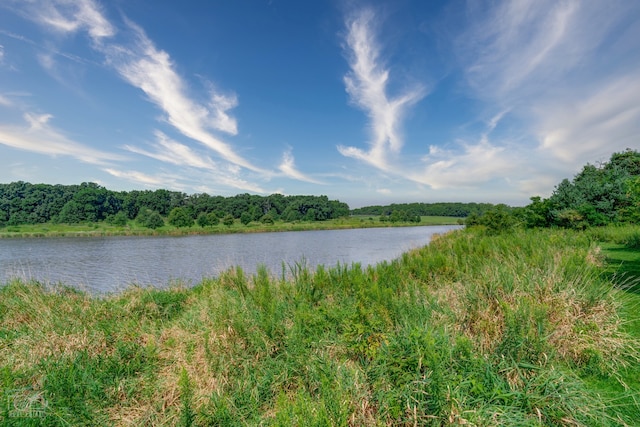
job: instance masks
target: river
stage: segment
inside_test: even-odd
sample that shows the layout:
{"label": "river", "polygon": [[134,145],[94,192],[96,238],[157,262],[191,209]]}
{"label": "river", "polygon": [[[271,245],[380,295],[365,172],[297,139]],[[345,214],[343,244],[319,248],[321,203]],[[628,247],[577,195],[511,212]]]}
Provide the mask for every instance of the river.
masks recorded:
{"label": "river", "polygon": [[419,226],[415,227],[402,227],[263,233],[200,235],[172,237],[142,237],[138,236],[55,238],[30,238],[0,239],[0,269],[5,283],[14,278],[38,281],[47,285],[60,283],[96,294],[118,292],[132,285],[164,287],[177,283],[192,286],[205,277],[213,277],[234,266],[240,266],[248,274],[253,274],[260,265],[264,265],[271,273],[280,275],[284,264],[285,270],[299,262],[314,270],[320,264],[330,267],[338,263],[345,264],[359,263],[364,266],[396,258],[408,250],[428,244],[432,237],[461,226]]}

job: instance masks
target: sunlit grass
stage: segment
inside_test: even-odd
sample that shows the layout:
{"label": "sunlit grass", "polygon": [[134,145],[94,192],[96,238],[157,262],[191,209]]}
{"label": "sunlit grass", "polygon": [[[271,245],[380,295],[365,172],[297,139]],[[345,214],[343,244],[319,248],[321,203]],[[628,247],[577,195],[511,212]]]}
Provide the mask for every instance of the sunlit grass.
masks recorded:
{"label": "sunlit grass", "polygon": [[420,223],[401,222],[397,223],[381,222],[378,217],[360,216],[355,216],[347,218],[335,219],[323,221],[303,221],[289,222],[277,221],[272,224],[263,224],[259,222],[252,222],[247,225],[242,225],[237,219],[232,225],[228,226],[221,223],[217,225],[208,227],[201,227],[197,225],[179,228],[168,225],[155,229],[144,228],[134,221],[130,221],[126,226],[116,226],[105,222],[78,224],[27,224],[0,228],[0,238],[15,237],[69,237],[125,235],[129,236],[144,235],[170,235],[213,234],[269,232],[341,229],[381,227],[401,227],[421,225],[455,225],[460,223],[460,218],[437,216],[423,216]]}
{"label": "sunlit grass", "polygon": [[365,268],[355,264],[310,270],[302,264],[285,265],[280,273],[261,268],[252,276],[235,267],[190,289],[178,287],[165,290],[131,288],[123,293],[99,298],[64,288],[45,288],[37,284],[14,281],[0,289],[0,366],[2,394],[0,415],[11,422],[11,402],[21,402],[21,393],[46,399],[45,418],[31,419],[34,425],[365,425],[462,425],[599,426],[632,425],[638,418],[637,390],[638,366],[637,294],[613,285],[606,268],[613,265],[610,246],[603,252],[590,234],[559,230],[518,231],[494,237],[468,229],[437,238],[428,246],[406,253],[396,260]]}

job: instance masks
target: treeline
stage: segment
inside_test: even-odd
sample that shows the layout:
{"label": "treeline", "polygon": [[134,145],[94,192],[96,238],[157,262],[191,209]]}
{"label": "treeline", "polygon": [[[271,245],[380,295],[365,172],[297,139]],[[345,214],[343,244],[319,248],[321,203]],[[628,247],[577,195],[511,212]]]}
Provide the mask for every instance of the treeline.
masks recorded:
{"label": "treeline", "polygon": [[412,203],[368,206],[351,210],[351,215],[364,215],[379,216],[383,220],[388,220],[393,222],[400,221],[410,221],[417,217],[419,223],[419,216],[433,216],[466,217],[472,214],[481,215],[495,206],[493,204],[485,203],[469,203],[447,202],[441,202],[439,203]]}
{"label": "treeline", "polygon": [[596,165],[588,164],[571,180],[565,179],[558,184],[549,198],[532,197],[529,205],[519,208],[513,208],[503,205],[499,205],[481,215],[477,214],[470,215],[466,221],[466,225],[483,225],[492,230],[503,230],[519,225],[529,228],[542,227],[557,227],[583,229],[587,227],[621,223],[640,223],[640,152],[628,148],[625,152],[613,153],[609,161]]}
{"label": "treeline", "polygon": [[330,199],[326,196],[286,196],[279,194],[264,196],[242,194],[230,197],[212,196],[205,193],[191,195],[166,189],[118,192],[109,190],[95,183],[83,183],[79,185],[63,185],[33,184],[21,181],[8,184],[0,184],[0,226],[45,223],[77,223],[105,221],[123,225],[129,220],[136,219],[143,225],[154,229],[164,224],[165,219],[174,226],[190,226],[196,221],[203,226],[216,224],[220,221],[233,221],[239,218],[244,224],[253,221],[272,222],[277,220],[292,221],[319,221],[349,216],[349,206],[345,203]]}

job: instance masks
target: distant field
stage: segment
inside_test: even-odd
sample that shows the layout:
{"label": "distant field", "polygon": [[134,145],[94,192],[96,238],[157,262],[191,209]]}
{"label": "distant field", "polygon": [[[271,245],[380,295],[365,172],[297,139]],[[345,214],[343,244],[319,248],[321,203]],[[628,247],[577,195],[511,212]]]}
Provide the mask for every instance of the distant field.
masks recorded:
{"label": "distant field", "polygon": [[221,224],[204,228],[197,225],[179,228],[167,225],[154,230],[143,227],[131,220],[126,226],[116,226],[104,222],[80,224],[44,224],[9,226],[0,229],[0,238],[15,237],[45,237],[68,236],[98,236],[121,235],[173,235],[260,232],[294,231],[382,227],[392,227],[438,225],[454,225],[459,223],[460,218],[440,216],[421,216],[421,223],[400,222],[396,223],[382,222],[376,217],[366,215],[323,221],[311,221],[285,222],[277,221],[273,224],[264,224],[257,222],[252,222],[245,226],[237,220],[230,226]]}

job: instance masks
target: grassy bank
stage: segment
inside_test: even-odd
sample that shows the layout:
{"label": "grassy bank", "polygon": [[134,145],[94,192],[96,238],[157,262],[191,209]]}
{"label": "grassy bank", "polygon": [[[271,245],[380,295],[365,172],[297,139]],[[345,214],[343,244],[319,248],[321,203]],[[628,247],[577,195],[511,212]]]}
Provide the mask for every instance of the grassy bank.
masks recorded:
{"label": "grassy bank", "polygon": [[307,221],[291,222],[277,221],[272,224],[263,224],[255,221],[243,226],[237,219],[231,226],[220,224],[214,226],[202,227],[195,225],[191,227],[175,227],[168,225],[155,229],[146,228],[141,226],[134,221],[130,221],[124,226],[116,226],[105,222],[78,224],[36,224],[9,226],[0,229],[0,238],[43,237],[80,237],[103,236],[123,236],[180,235],[272,232],[318,230],[387,227],[426,225],[457,225],[461,218],[438,216],[423,216],[420,223],[401,222],[395,223],[380,221],[379,217],[358,216],[353,217],[320,221]]}
{"label": "grassy bank", "polygon": [[[364,269],[357,265],[309,270],[299,264],[273,276],[263,269],[250,278],[237,268],[189,289],[152,290],[135,288],[108,298],[96,298],[64,288],[48,290],[36,284],[12,282],[0,290],[0,373],[2,392],[0,414],[6,423],[41,425],[340,425],[344,426],[413,425],[468,425],[589,426],[634,425],[638,418],[638,298],[629,261],[620,266],[613,254],[629,254],[629,239],[638,229],[617,229],[600,235],[556,230],[521,231],[492,237],[475,230],[459,231],[437,239],[428,246],[405,254],[397,260]],[[608,241],[605,252],[598,241]]]}

